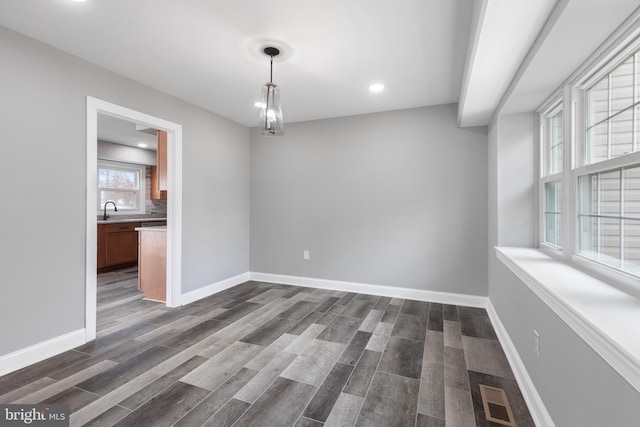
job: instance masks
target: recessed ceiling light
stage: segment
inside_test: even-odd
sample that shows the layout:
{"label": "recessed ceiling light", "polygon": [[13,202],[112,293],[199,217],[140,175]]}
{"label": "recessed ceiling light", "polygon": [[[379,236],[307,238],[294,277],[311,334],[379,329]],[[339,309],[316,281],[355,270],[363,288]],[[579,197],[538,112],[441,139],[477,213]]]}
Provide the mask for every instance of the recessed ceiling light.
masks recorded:
{"label": "recessed ceiling light", "polygon": [[[138,145],[137,143],[138,147],[142,148],[146,148],[148,145],[144,143],[138,143]],[[77,0],[73,0],[75,1]]]}
{"label": "recessed ceiling light", "polygon": [[86,2],[86,0],[72,0],[72,1],[80,3],[82,2]]}
{"label": "recessed ceiling light", "polygon": [[369,86],[369,90],[372,92],[380,92],[384,89],[384,85],[380,84],[373,84]]}

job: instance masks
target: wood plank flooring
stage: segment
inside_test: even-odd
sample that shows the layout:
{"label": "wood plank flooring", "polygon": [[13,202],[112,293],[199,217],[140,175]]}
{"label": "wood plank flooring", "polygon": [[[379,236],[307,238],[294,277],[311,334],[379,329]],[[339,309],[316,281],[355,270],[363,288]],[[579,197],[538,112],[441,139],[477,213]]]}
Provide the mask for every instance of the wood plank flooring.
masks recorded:
{"label": "wood plank flooring", "polygon": [[519,427],[535,426],[487,315],[483,309],[250,281],[179,309],[168,309],[162,304],[143,300],[137,289],[137,270],[133,268],[98,275],[98,337],[95,341],[0,378],[0,403],[62,403],[70,405],[72,426],[293,426],[297,427],[338,426],[498,426],[486,420],[479,391],[479,383],[505,389]]}

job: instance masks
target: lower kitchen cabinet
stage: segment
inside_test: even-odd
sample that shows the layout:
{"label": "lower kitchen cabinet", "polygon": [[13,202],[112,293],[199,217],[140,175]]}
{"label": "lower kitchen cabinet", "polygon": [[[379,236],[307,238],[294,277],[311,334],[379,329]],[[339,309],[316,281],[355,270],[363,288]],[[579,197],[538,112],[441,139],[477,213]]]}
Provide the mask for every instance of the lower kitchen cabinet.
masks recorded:
{"label": "lower kitchen cabinet", "polygon": [[138,258],[138,249],[137,251],[138,240],[136,228],[141,226],[139,222],[129,222],[126,223],[98,224],[98,270],[104,271],[129,265],[136,265]]}
{"label": "lower kitchen cabinet", "polygon": [[99,272],[107,266],[106,259],[106,225],[98,224],[97,227],[97,268]]}

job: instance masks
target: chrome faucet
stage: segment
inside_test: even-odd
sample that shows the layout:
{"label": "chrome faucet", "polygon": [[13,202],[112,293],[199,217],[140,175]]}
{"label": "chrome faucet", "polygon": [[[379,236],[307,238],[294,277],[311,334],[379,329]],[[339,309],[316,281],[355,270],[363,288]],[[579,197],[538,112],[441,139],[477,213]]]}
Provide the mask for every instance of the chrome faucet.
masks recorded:
{"label": "chrome faucet", "polygon": [[104,209],[103,220],[107,220],[109,217],[108,213],[107,212],[107,206],[109,203],[113,204],[114,208],[114,211],[117,212],[118,210],[116,205],[114,201],[108,200],[110,201],[105,202],[104,207]]}

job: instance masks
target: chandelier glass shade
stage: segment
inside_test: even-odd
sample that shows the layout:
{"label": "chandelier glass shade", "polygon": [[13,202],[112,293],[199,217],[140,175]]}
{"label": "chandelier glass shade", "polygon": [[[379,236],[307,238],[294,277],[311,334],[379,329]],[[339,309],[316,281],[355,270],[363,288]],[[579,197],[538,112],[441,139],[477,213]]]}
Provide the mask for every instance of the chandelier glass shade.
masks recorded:
{"label": "chandelier glass shade", "polygon": [[280,89],[277,85],[273,84],[273,57],[280,53],[278,49],[271,47],[264,48],[264,53],[270,56],[270,64],[271,68],[270,81],[263,86],[262,91],[260,110],[259,123],[260,133],[269,136],[278,136],[284,134],[284,124],[282,110],[280,100]]}

